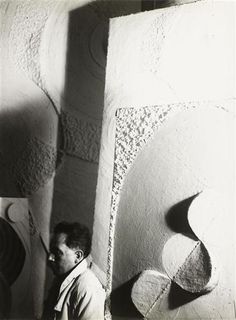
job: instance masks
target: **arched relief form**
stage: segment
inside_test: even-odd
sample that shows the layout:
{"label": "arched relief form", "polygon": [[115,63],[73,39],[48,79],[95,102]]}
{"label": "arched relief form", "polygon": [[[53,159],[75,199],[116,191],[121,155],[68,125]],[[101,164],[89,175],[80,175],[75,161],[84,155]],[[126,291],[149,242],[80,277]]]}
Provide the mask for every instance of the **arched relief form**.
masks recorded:
{"label": "arched relief form", "polygon": [[42,6],[41,1],[27,2],[23,1],[15,3],[11,2],[8,5],[8,16],[12,19],[9,37],[9,46],[11,49],[9,52],[11,58],[15,65],[23,71],[41,88],[45,89],[42,82],[39,60],[40,60],[39,55],[42,33],[50,13],[55,5],[55,1],[51,0],[45,0]]}
{"label": "arched relief form", "polygon": [[[181,269],[176,277],[175,282],[180,289],[175,286],[170,295],[166,291],[166,317],[172,313],[172,296],[176,294],[176,290],[186,290],[187,283],[180,286],[190,271],[190,280],[195,279],[200,288],[189,289],[190,293],[173,310],[181,306],[179,318],[185,312],[189,315],[192,311],[186,307],[182,308],[186,301],[192,301],[193,309],[203,297],[201,293],[213,291],[205,297],[208,312],[210,304],[216,301],[221,288],[227,288],[227,284],[230,280],[226,274],[222,274],[218,285],[215,263],[215,257],[224,254],[223,263],[224,269],[227,258],[223,248],[225,244],[231,249],[229,233],[224,245],[219,239],[209,248],[213,234],[217,235],[220,227],[224,230],[233,230],[228,224],[231,216],[229,195],[233,192],[231,175],[233,168],[232,159],[229,163],[231,151],[231,134],[235,117],[233,113],[233,99],[218,102],[186,103],[160,107],[156,106],[137,109],[122,109],[117,112],[117,123],[115,160],[114,167],[108,260],[108,290],[117,290],[144,270],[156,270],[173,281],[174,276],[162,261],[162,252],[172,260],[169,247],[173,247],[173,257],[177,256],[178,249],[186,252],[187,257],[192,250],[191,245],[195,249],[186,261],[187,266],[193,263],[197,267],[195,276],[193,268]],[[222,218],[216,219],[217,228],[209,233],[209,239],[200,227],[204,225],[204,213],[206,226],[210,224],[214,210],[195,210],[195,214],[203,222],[197,227],[196,222],[198,218],[194,218],[191,213],[186,223],[191,226],[182,230],[176,224],[181,214],[181,210],[175,208],[179,202],[194,196],[207,188],[215,188],[224,194],[227,189],[229,193],[226,202],[229,206],[224,211],[228,219],[226,223],[222,225]],[[180,232],[185,232],[192,229],[189,240],[175,240],[186,236],[176,236]],[[172,223],[166,218],[171,210]],[[145,126],[146,122],[149,132],[145,137]],[[179,247],[168,246],[171,241]],[[162,119],[163,110],[169,110]],[[196,258],[199,262],[199,269],[195,263]],[[182,210],[186,210],[187,206],[182,206]],[[227,170],[224,169],[227,162]],[[154,315],[149,319],[155,319]],[[191,200],[193,205],[195,200]]]}

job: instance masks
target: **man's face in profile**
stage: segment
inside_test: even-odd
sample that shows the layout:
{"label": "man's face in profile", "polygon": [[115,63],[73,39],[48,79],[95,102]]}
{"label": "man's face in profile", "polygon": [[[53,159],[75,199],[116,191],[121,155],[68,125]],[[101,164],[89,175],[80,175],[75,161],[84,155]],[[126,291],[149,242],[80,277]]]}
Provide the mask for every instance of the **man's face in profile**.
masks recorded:
{"label": "man's face in profile", "polygon": [[51,240],[50,247],[50,253],[48,258],[49,264],[52,269],[54,274],[58,276],[63,275],[71,271],[75,266],[78,262],[76,251],[76,250],[69,248],[66,244],[66,234],[62,233],[58,233],[60,234],[54,234]]}

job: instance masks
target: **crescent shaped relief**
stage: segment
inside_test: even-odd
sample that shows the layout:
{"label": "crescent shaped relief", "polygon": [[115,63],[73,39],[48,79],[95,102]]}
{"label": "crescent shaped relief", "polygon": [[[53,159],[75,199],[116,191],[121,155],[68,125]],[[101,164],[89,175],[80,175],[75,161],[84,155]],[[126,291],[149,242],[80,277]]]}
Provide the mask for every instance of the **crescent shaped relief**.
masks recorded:
{"label": "crescent shaped relief", "polygon": [[[172,281],[187,292],[203,295],[210,292],[217,286],[219,279],[219,267],[217,267],[216,259],[212,254],[217,243],[218,233],[217,226],[221,225],[221,221],[226,208],[223,205],[223,200],[221,196],[212,190],[205,190],[192,198],[187,214],[188,223],[192,230],[192,238],[184,234],[179,233],[171,237],[164,246],[162,254],[162,261],[166,274],[158,272],[154,270],[147,270],[141,273],[138,279],[134,284],[132,290],[132,298],[133,302],[137,308],[146,319],[153,319],[160,316],[165,320],[165,312],[168,311],[168,297],[170,294]],[[176,310],[168,313],[167,318],[176,316]],[[214,229],[208,233],[209,228]],[[193,235],[197,236],[194,239]]]}

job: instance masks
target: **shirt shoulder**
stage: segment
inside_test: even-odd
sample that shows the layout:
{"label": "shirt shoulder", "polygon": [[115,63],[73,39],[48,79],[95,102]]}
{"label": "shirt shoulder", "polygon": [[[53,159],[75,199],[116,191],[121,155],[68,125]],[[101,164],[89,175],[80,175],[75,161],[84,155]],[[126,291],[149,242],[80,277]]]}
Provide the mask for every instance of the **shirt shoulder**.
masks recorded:
{"label": "shirt shoulder", "polygon": [[89,295],[98,294],[105,297],[105,291],[101,283],[93,272],[93,271],[88,268],[85,271],[77,277],[74,283],[73,287],[72,294],[75,295],[82,297],[86,295]]}
{"label": "shirt shoulder", "polygon": [[99,320],[104,319],[105,290],[103,288],[100,282],[94,273],[89,269],[88,269],[78,276],[74,282],[70,297],[70,302],[72,317],[70,318],[74,319]]}

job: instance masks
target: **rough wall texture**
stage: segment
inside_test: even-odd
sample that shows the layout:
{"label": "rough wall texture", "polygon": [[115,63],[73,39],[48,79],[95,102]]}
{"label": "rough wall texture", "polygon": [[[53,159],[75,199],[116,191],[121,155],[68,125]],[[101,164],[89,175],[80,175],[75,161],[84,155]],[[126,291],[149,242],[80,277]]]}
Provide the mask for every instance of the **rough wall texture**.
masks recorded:
{"label": "rough wall texture", "polygon": [[54,149],[49,145],[47,145],[36,138],[33,138],[28,141],[22,153],[20,158],[17,159],[16,163],[12,166],[13,176],[15,177],[18,188],[23,195],[28,195],[33,193],[38,190],[39,187],[45,184],[46,180],[47,182],[50,177],[52,177],[55,170],[56,164],[56,153]]}
{"label": "rough wall texture", "polygon": [[66,112],[62,112],[61,118],[62,134],[62,150],[68,155],[80,158],[84,160],[91,161],[96,163],[98,162],[100,145],[101,128],[98,124],[94,123],[74,117],[70,113]]}
{"label": "rough wall texture", "polygon": [[[223,225],[218,221],[227,234],[224,244],[218,241],[218,257],[224,252],[223,268],[234,270],[234,265],[229,262],[231,254],[226,254],[224,248],[228,247],[227,252],[234,253],[232,225],[235,223],[232,216],[234,183],[230,177],[234,175],[232,151],[235,119],[233,113],[235,106],[233,83],[234,76],[230,66],[235,65],[235,60],[229,48],[232,48],[233,4],[208,1],[200,1],[195,3],[111,20],[106,80],[105,102],[95,216],[94,239],[99,256],[94,252],[100,268],[107,272],[107,292],[111,297],[113,316],[128,318],[136,318],[140,316],[131,306],[124,311],[122,297],[129,301],[130,284],[140,272],[146,269],[154,269],[166,274],[162,264],[162,253],[165,243],[173,234],[189,231],[184,220],[172,229],[168,223],[170,209],[183,201],[184,205],[179,210],[185,212],[185,201],[210,186],[232,195],[228,198],[229,208],[225,211],[229,224]],[[196,317],[195,312],[200,311],[198,318],[233,317],[233,293],[236,286],[224,272],[219,285],[211,294],[200,297],[186,296],[183,291],[176,289],[167,294],[164,304],[167,317],[190,319]],[[156,320],[160,305],[150,317]],[[108,251],[101,255],[99,248],[107,247]],[[219,296],[224,290],[225,294],[221,304]],[[181,297],[176,306],[173,301],[177,301],[175,297]],[[218,27],[225,20],[223,29]],[[220,73],[222,77],[216,77],[216,71]],[[218,308],[211,310],[212,306],[217,304]],[[227,62],[222,60],[222,56],[227,57]],[[188,305],[184,306],[190,300],[195,300]],[[102,229],[103,239],[99,237]],[[226,41],[227,46],[220,45]],[[175,312],[171,312],[172,306]]]}
{"label": "rough wall texture", "polygon": [[46,1],[48,0],[41,1],[35,0],[37,1],[19,1],[14,4],[12,2],[8,11],[8,16],[11,9],[11,15],[12,21],[9,39],[10,51],[11,56],[15,64],[25,72],[35,83],[41,87],[43,87],[40,71],[39,60],[39,51],[41,40],[41,36],[47,20],[53,7],[55,6],[55,2],[52,0]]}

